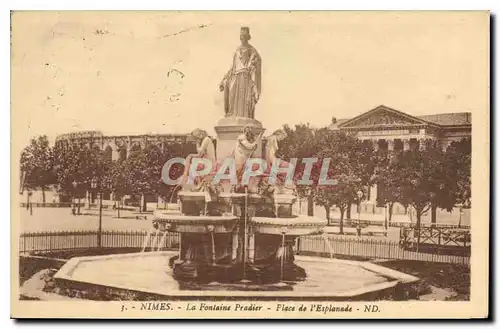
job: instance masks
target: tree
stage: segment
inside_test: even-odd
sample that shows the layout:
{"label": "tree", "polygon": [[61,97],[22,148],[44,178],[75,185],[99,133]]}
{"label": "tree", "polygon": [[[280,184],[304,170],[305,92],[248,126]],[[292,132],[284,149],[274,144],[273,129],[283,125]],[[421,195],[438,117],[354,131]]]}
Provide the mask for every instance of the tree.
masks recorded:
{"label": "tree", "polygon": [[430,208],[432,212],[432,222],[436,223],[435,210],[438,207],[449,210],[453,208],[456,200],[453,193],[455,182],[455,175],[450,168],[443,151],[436,141],[426,141],[424,149],[406,151],[397,160],[401,170],[400,183],[402,190],[401,201],[412,206],[415,210],[417,221],[417,227],[420,228],[421,224],[421,218]]}
{"label": "tree", "polygon": [[452,142],[446,150],[445,156],[447,164],[447,168],[449,168],[449,174],[453,175],[456,184],[452,185],[453,194],[456,202],[465,208],[470,208],[471,188],[471,138],[465,138],[461,140]]}
{"label": "tree", "polygon": [[[318,185],[318,182],[322,165],[325,158],[331,158],[326,178],[338,177],[338,164],[336,156],[336,148],[338,145],[338,138],[337,133],[325,128],[324,128],[317,131],[315,136],[316,138],[316,146],[319,151],[314,155],[318,158],[318,163],[313,168],[311,175],[312,181],[313,179],[315,189],[314,194],[314,201],[316,204],[325,208],[325,214],[329,225],[330,223],[330,212],[332,207],[338,205],[338,199],[339,185]],[[339,206],[343,219],[343,210]]]}
{"label": "tree", "polygon": [[340,231],[343,235],[343,222],[345,213],[350,218],[350,209],[353,202],[360,203],[363,197],[359,198],[358,193],[361,190],[365,196],[365,187],[370,185],[375,166],[374,162],[373,149],[371,143],[361,141],[353,136],[341,132],[337,132],[326,129],[322,129],[317,132],[317,145],[318,149],[316,156],[321,164],[315,174],[316,178],[324,160],[328,158],[330,161],[328,168],[327,178],[336,180],[336,185],[317,185],[315,202],[324,206],[327,213],[327,218],[329,219],[330,208],[334,205],[338,207],[341,213],[340,224]]}
{"label": "tree", "polygon": [[[130,183],[126,176],[124,161],[113,161],[108,164],[108,169],[103,171],[102,184],[104,190],[112,193],[120,200],[131,190]],[[120,213],[121,201],[119,201],[117,207],[117,215],[119,219]]]}
{"label": "tree", "polygon": [[[90,144],[83,142],[77,142],[68,144],[60,143],[54,147],[54,167],[60,192],[73,192],[73,196],[77,196],[79,200],[82,196],[82,191],[89,191],[91,188],[91,183],[92,179],[99,179],[103,176],[105,171],[102,151],[94,144]],[[73,185],[74,181],[77,184],[75,189]],[[80,207],[80,202],[78,202],[78,207]]]}
{"label": "tree", "polygon": [[[317,140],[315,137],[315,130],[308,125],[310,124],[299,124],[292,128],[287,125],[283,126],[283,130],[287,133],[287,137],[280,142],[280,147],[277,153],[277,157],[289,162],[293,158],[298,158],[297,165],[295,171],[295,180],[301,179],[305,165],[300,160],[304,158],[309,158],[314,157],[317,149]],[[296,188],[299,197],[308,199],[308,216],[314,216],[314,194],[316,190],[316,186],[314,185],[297,185]]]}
{"label": "tree", "polygon": [[[122,169],[124,173],[123,179],[128,183],[125,184],[131,193],[136,193],[141,195],[142,203],[140,207],[142,211],[146,211],[146,201],[145,194],[151,194],[160,195],[167,200],[171,199],[175,186],[171,186],[164,184],[161,176],[163,167],[168,159],[184,155],[182,145],[178,143],[166,145],[163,149],[156,145],[147,143],[144,149],[139,151],[133,156],[124,161]],[[172,166],[170,173],[171,177],[174,179],[182,173],[182,166]]]}
{"label": "tree", "polygon": [[[194,145],[190,144],[173,143],[169,143],[164,146],[163,151],[163,159],[164,163],[170,159],[177,157],[185,157],[189,154],[194,153],[195,151]],[[163,199],[165,203],[169,203],[176,199],[178,190],[180,186],[167,185],[162,181],[159,185],[158,190],[159,196]],[[183,173],[184,168],[182,164],[175,164],[170,167],[169,176],[174,180],[180,177]]]}
{"label": "tree", "polygon": [[394,154],[390,155],[386,152],[379,150],[377,158],[377,166],[374,173],[373,182],[380,186],[380,192],[377,199],[387,206],[388,210],[388,220],[390,224],[392,220],[393,207],[396,202],[399,202],[406,206],[405,200],[403,197],[403,187],[400,183],[404,180],[405,170],[401,167],[402,162],[398,161],[398,158],[401,157],[402,153],[398,152]]}
{"label": "tree", "polygon": [[49,144],[47,136],[39,136],[30,140],[30,144],[24,148],[21,154],[20,165],[21,172],[24,172],[24,182],[21,182],[29,189],[33,189],[40,188],[42,191],[42,200],[44,204],[46,201],[45,191],[52,185],[56,183],[56,179],[53,167],[53,151]]}

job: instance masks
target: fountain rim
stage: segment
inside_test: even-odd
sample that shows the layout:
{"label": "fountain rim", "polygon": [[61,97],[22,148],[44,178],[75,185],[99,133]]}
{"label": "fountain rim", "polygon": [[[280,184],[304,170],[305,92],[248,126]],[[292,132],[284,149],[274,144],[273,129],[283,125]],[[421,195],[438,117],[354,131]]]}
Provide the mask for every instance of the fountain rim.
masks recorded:
{"label": "fountain rim", "polygon": [[[231,199],[242,199],[246,196],[249,198],[257,199],[261,199],[265,197],[261,195],[253,193],[248,193],[248,194],[236,192],[222,192],[217,195],[218,198]],[[194,199],[199,198],[200,200],[204,200],[207,192],[205,191],[182,191],[178,192],[178,197],[182,199],[183,198],[190,198]]]}
{"label": "fountain rim", "polygon": [[[295,226],[320,226],[322,227],[327,225],[327,221],[314,216],[297,215],[294,217],[281,217],[277,218],[273,217],[253,217],[250,219],[250,223],[263,225],[290,226],[294,227]],[[310,220],[315,218],[315,221]]]}
{"label": "fountain rim", "polygon": [[393,288],[400,284],[411,284],[420,280],[419,278],[402,272],[397,271],[366,261],[356,261],[307,256],[296,255],[295,259],[300,261],[309,262],[334,263],[354,266],[358,266],[364,269],[393,280],[374,284],[346,291],[333,292],[321,292],[302,294],[295,291],[214,291],[192,290],[177,291],[171,294],[158,293],[152,289],[135,289],[118,284],[110,285],[100,283],[90,280],[76,280],[71,277],[80,262],[89,261],[97,261],[102,259],[136,257],[167,256],[176,255],[171,251],[156,251],[158,252],[117,254],[112,255],[90,256],[75,257],[66,262],[60,270],[54,275],[54,279],[79,284],[85,284],[102,286],[112,288],[153,294],[168,297],[182,297],[187,296],[210,297],[271,297],[312,298],[319,297],[346,298],[353,297]]}
{"label": "fountain rim", "polygon": [[202,223],[207,223],[220,222],[224,223],[234,221],[240,217],[234,215],[226,216],[203,216],[185,215],[180,213],[174,214],[169,214],[161,213],[161,210],[156,210],[153,214],[154,218],[153,221],[169,222],[178,223],[187,223],[191,222]]}

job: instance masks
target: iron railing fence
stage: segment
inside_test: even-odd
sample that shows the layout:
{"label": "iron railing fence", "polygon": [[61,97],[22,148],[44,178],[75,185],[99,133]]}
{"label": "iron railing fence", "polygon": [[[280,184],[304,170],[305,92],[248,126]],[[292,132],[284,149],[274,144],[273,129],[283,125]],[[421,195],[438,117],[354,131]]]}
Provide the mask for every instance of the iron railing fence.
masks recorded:
{"label": "iron railing fence", "polygon": [[[461,264],[470,264],[470,248],[466,250],[457,246],[455,254],[449,254],[441,249],[431,249],[424,252],[407,248],[398,241],[379,239],[375,239],[368,237],[356,237],[332,235],[317,235],[315,236],[303,236],[296,239],[295,252],[299,254],[309,254],[326,257],[345,256],[358,257],[370,259],[401,260],[409,260]],[[38,232],[21,234],[19,251],[23,253],[42,252],[98,248],[98,231],[60,231],[58,232]],[[102,248],[142,248],[150,232],[144,231],[102,231]],[[148,246],[150,250],[152,240],[159,244],[158,250],[176,249],[179,245],[179,233],[167,232],[164,238],[162,234],[156,239],[150,239]]]}
{"label": "iron railing fence", "polygon": [[[22,253],[33,252],[45,252],[63,250],[83,249],[98,248],[98,231],[59,231],[57,232],[45,232],[23,233],[20,237],[20,247],[19,251]],[[101,243],[103,248],[142,248],[150,232],[144,231],[103,231]],[[160,250],[178,248],[179,242],[179,235],[175,233],[167,233],[163,240],[160,234],[156,240],[154,236],[147,245],[147,248],[151,248],[151,241],[155,241]]]}
{"label": "iron railing fence", "polygon": [[334,236],[326,236],[308,236],[297,239],[295,246],[295,251],[300,254],[319,254],[325,257],[333,257],[337,255],[349,256],[371,259],[398,260],[408,260],[445,263],[466,264],[470,264],[470,249],[456,248],[453,251],[433,248],[422,248],[418,252],[415,248],[409,249],[399,243],[399,241],[379,239],[375,239],[368,237]]}
{"label": "iron railing fence", "polygon": [[42,203],[44,202],[30,202],[28,203],[24,202],[20,202],[20,207],[22,208],[26,208],[29,206],[36,208],[70,208],[73,206],[78,207],[79,204],[81,208],[85,206],[85,202],[81,201],[80,203],[76,202],[56,202],[50,203],[52,202],[48,202]]}

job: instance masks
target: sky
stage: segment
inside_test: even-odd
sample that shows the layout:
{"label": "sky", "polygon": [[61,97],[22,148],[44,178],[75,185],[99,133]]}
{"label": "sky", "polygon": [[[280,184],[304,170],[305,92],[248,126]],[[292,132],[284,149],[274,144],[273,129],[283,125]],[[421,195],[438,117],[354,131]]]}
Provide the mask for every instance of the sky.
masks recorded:
{"label": "sky", "polygon": [[159,133],[185,133],[199,127],[214,135],[213,127],[223,115],[222,93],[218,92],[218,84],[231,65],[232,56],[239,43],[240,26],[250,26],[253,45],[262,57],[262,96],[256,107],[256,117],[269,132],[285,124],[309,123],[317,127],[327,126],[333,117],[350,118],[383,104],[413,115],[469,111],[483,113],[488,106],[489,60],[488,36],[489,20],[486,13],[456,12],[440,13],[430,12],[192,12],[16,12],[12,15],[11,102],[13,136],[20,145],[26,145],[31,137],[44,133],[52,140],[59,134],[84,130],[98,130],[107,135]]}

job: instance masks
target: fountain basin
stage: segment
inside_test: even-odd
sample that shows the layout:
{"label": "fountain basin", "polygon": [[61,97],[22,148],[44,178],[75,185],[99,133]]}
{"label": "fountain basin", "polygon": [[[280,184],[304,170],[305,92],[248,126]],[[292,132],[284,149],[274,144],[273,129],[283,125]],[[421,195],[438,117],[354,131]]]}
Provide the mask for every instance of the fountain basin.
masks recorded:
{"label": "fountain basin", "polygon": [[286,204],[290,205],[295,203],[297,198],[294,195],[290,194],[274,194],[274,202],[277,204],[288,205]]}
{"label": "fountain basin", "polygon": [[180,202],[189,201],[194,201],[199,202],[197,201],[202,201],[204,202],[206,197],[206,193],[205,192],[187,191],[181,191],[179,192],[178,193],[178,198],[182,201]]}
{"label": "fountain basin", "polygon": [[160,210],[154,211],[154,222],[158,223],[158,228],[161,230],[167,230],[175,232],[194,233],[207,233],[212,230],[216,233],[227,233],[232,232],[237,221],[238,217],[230,215],[226,216],[193,216],[178,214],[173,214]]}
{"label": "fountain basin", "polygon": [[255,229],[255,232],[266,234],[280,235],[284,234],[294,236],[317,234],[321,232],[323,228],[327,223],[327,221],[316,217],[306,216],[297,216],[290,218],[255,217],[250,219],[251,226]]}
{"label": "fountain basin", "polygon": [[184,283],[176,281],[173,277],[172,269],[168,266],[168,259],[177,254],[174,252],[152,252],[128,254],[71,258],[54,276],[57,284],[62,287],[77,289],[88,289],[125,291],[136,293],[140,300],[163,299],[229,299],[265,299],[330,300],[371,300],[383,298],[395,298],[406,291],[411,291],[410,286],[418,280],[416,277],[368,262],[364,262],[301,256],[296,256],[296,263],[306,270],[308,278],[304,281],[262,285],[241,283],[229,283],[225,284],[213,282],[203,284],[192,282]]}
{"label": "fountain basin", "polygon": [[[214,197],[221,201],[223,200],[226,201],[232,200],[235,204],[241,204],[245,202],[245,196],[249,204],[259,203],[264,201],[266,199],[262,195],[256,194],[249,194],[233,192],[223,192]],[[181,203],[186,201],[197,202],[206,202],[207,192],[199,191],[180,191],[178,194],[178,198],[180,199]],[[285,203],[287,204],[295,202],[295,197],[291,195],[281,194],[279,195],[275,195],[275,199],[278,200],[278,203]]]}

